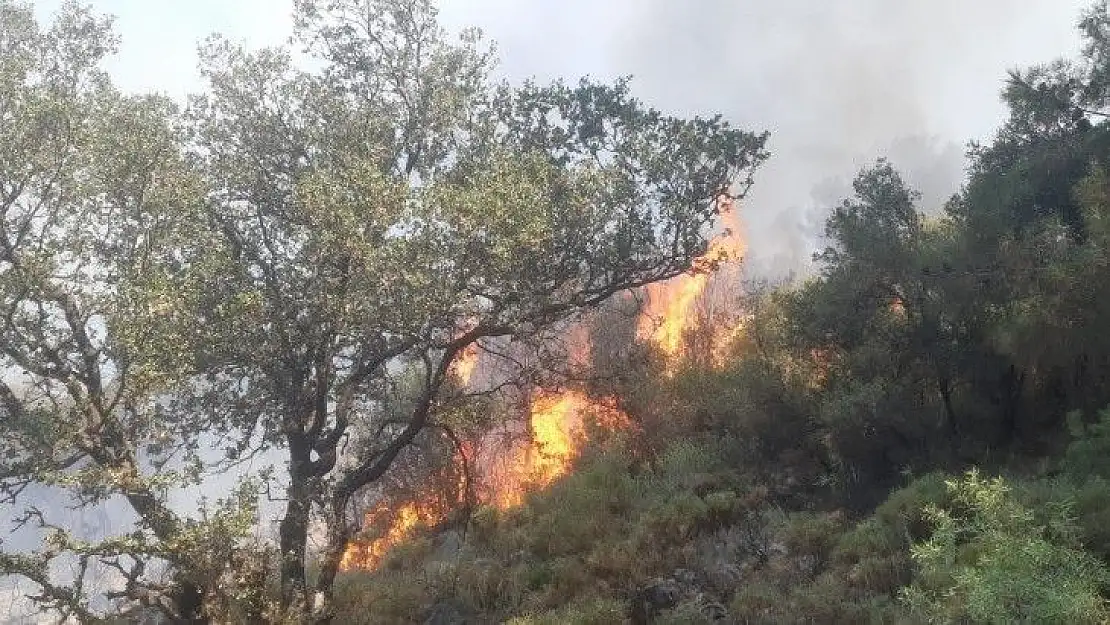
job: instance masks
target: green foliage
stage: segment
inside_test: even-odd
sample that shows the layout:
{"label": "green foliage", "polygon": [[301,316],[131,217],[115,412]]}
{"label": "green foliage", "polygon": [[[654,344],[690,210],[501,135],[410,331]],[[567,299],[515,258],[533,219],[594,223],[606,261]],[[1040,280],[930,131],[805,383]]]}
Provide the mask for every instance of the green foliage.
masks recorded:
{"label": "green foliage", "polygon": [[515,617],[507,621],[505,625],[606,625],[623,621],[625,607],[618,601],[613,598],[603,597],[588,597],[573,602],[559,609],[536,616]]}
{"label": "green foliage", "polygon": [[783,591],[771,582],[752,580],[737,591],[729,606],[731,614],[741,622],[752,623],[772,623],[782,605]]}
{"label": "green foliage", "polygon": [[1004,97],[1011,116],[992,143],[974,147],[967,184],[938,217],[927,219],[916,209],[917,196],[885,160],[859,173],[851,196],[833,210],[825,226],[829,247],[817,257],[821,275],[795,289],[787,300],[787,344],[828,364],[808,412],[840,496],[858,512],[872,508],[906,471],[957,470],[972,462],[998,463],[1012,451],[1052,454],[1064,440],[1066,416],[1075,409],[1089,415],[1110,401],[1110,343],[1098,329],[1110,322],[1110,291],[1106,289],[1108,187],[1104,161],[1110,141],[1110,124],[1106,119],[1106,6],[1100,2],[1080,26],[1087,45],[1079,62],[1059,62],[1012,73]]}
{"label": "green foliage", "polygon": [[335,590],[336,601],[340,606],[341,621],[355,625],[383,625],[387,623],[409,623],[420,622],[417,615],[430,607],[428,582],[420,576],[373,576],[353,574],[338,579]]}
{"label": "green foliage", "polygon": [[[467,544],[455,559],[397,558],[398,567],[386,566],[366,579],[343,580],[344,590],[336,596],[340,617],[367,618],[361,622],[384,622],[407,609],[409,614],[419,614],[437,600],[450,600],[476,613],[518,618],[520,622],[619,622],[627,610],[627,597],[638,586],[685,563],[684,545],[695,537],[708,535],[743,518],[759,504],[744,485],[735,481],[712,446],[681,440],[661,458],[657,470],[632,473],[629,452],[616,447],[583,461],[578,471],[530,498],[522,508],[501,512],[485,507],[477,512]],[[403,586],[410,580],[421,580],[403,594],[405,606],[384,603],[380,608],[352,595],[359,586]]]}
{"label": "green foliage", "polygon": [[[199,411],[186,416],[167,409],[167,376],[151,369],[138,346],[165,350],[160,362],[169,370],[180,362],[181,344],[152,335],[145,320],[163,310],[156,298],[136,297],[167,262],[188,263],[191,255],[173,253],[186,241],[203,244],[200,179],[185,157],[177,107],[162,96],[122,94],[110,81],[103,66],[118,44],[110,21],[73,2],[64,3],[52,23],[39,25],[27,4],[0,0],[0,111],[0,273],[0,366],[5,372],[0,391],[4,431],[0,446],[0,498],[11,515],[46,539],[32,552],[1,560],[0,575],[22,576],[41,588],[34,601],[47,612],[88,622],[114,614],[104,593],[118,593],[124,617],[143,603],[188,619],[201,617],[204,599],[219,600],[218,580],[249,541],[257,494],[248,488],[196,515],[178,514],[167,501],[174,488],[196,485],[204,468],[199,440],[220,420]],[[79,510],[108,505],[129,507],[136,522],[109,528],[102,540],[88,540],[86,532],[59,519],[55,507],[41,505],[46,496]],[[115,579],[107,585],[89,583],[96,576]],[[72,570],[63,582],[55,572]]]}
{"label": "green foliage", "polygon": [[1096,477],[1085,481],[1073,491],[1057,485],[1055,489],[1056,498],[1066,497],[1080,531],[1081,541],[1085,548],[1104,562],[1110,562],[1110,481],[1104,478]]}
{"label": "green foliage", "polygon": [[1098,412],[1096,422],[1084,424],[1082,414],[1078,412],[1068,413],[1068,423],[1072,440],[1066,449],[1061,464],[1061,469],[1066,473],[1081,479],[1088,476],[1098,476],[1110,479],[1110,407]]}
{"label": "green foliage", "polygon": [[1035,523],[1033,512],[1015,500],[1002,479],[983,479],[974,471],[961,478],[947,483],[953,500],[948,508],[929,506],[924,509],[934,528],[929,539],[913,546],[913,558],[918,569],[913,583],[903,591],[902,598],[913,611],[932,622],[958,622],[964,619],[985,623],[1099,623],[1110,617],[1110,612],[1102,595],[1110,579],[1104,564],[1069,540],[1073,521],[1066,506],[1052,511],[1046,526]]}
{"label": "green foliage", "polygon": [[[371,483],[384,490],[427,476],[404,450],[443,451],[457,432],[476,435],[505,414],[452,373],[466,351],[538,344],[614,294],[683,273],[704,250],[723,188],[746,188],[765,158],[766,135],[737,130],[718,117],[681,119],[657,112],[633,97],[629,81],[496,85],[492,51],[475,31],[449,39],[430,0],[296,0],[295,39],[315,60],[305,70],[286,47],[251,52],[216,36],[202,47],[201,72],[209,84],[183,115],[165,98],[120,94],[101,67],[117,44],[110,22],[68,2],[52,25],[40,26],[27,5],[0,0],[0,319],[0,413],[0,499],[45,537],[34,553],[0,553],[0,573],[30,579],[45,610],[86,622],[107,616],[86,580],[107,569],[126,579],[118,605],[124,611],[154,602],[176,618],[295,622],[328,615],[333,589],[340,622],[419,622],[439,608],[519,623],[607,623],[622,620],[633,592],[680,569],[715,574],[704,585],[747,622],[1096,622],[1110,618],[1104,602],[1110,553],[1110,407],[1110,209],[1110,11],[1104,1],[1083,16],[1083,57],[1012,72],[1003,95],[1010,115],[992,143],[973,147],[967,184],[936,218],[919,212],[919,196],[885,159],[859,173],[849,197],[829,213],[816,277],[745,298],[746,323],[723,367],[707,372],[695,356],[665,381],[651,365],[629,373],[624,352],[609,345],[627,406],[644,430],[593,441],[576,472],[514,510],[476,509],[462,547],[448,559],[434,535],[418,534],[371,575],[336,576],[354,501]],[[229,498],[184,515],[169,508],[170,494],[257,453],[285,453],[286,506],[276,552],[250,540],[266,475],[256,475]],[[135,513],[136,525],[91,542],[36,508],[33,488],[51,488],[80,507],[120,501]],[[1030,462],[1051,477],[951,480],[941,473]],[[704,603],[685,596],[659,622],[703,622]],[[309,575],[308,535],[315,520],[327,530],[322,556]],[[543,375],[527,366],[498,382],[532,384]],[[51,573],[67,567],[78,572],[68,586]]]}
{"label": "green foliage", "polygon": [[[1100,477],[1080,486],[1057,478],[1017,481],[1013,491],[1000,479],[983,479],[974,472],[956,480],[939,473],[928,474],[891,493],[869,516],[855,520],[840,512],[782,512],[735,478],[718,449],[687,438],[662,453],[654,471],[634,472],[626,454],[614,449],[594,456],[548,491],[533,496],[523,508],[503,513],[488,509],[479,512],[469,541],[457,555],[401,557],[375,574],[345,579],[338,600],[339,616],[367,623],[416,622],[432,606],[446,601],[470,614],[518,623],[575,622],[619,622],[627,615],[633,591],[677,569],[706,565],[692,555],[692,546],[706,540],[720,551],[722,531],[745,537],[741,548],[727,554],[745,573],[722,586],[710,587],[736,621],[755,623],[1097,622],[1108,616],[1103,598],[1110,576],[1100,558],[1108,489]],[[656,615],[655,623],[712,623],[709,594],[682,596],[677,605]],[[392,599],[366,603],[359,588],[387,594],[397,587]]]}
{"label": "green foliage", "polygon": [[[305,0],[295,3],[296,40],[314,57],[313,72],[296,66],[288,49],[248,51],[216,37],[202,48],[202,71],[210,86],[190,107],[191,146],[208,193],[208,240],[186,251],[199,262],[162,266],[172,285],[214,284],[198,297],[182,302],[189,314],[166,318],[162,332],[177,337],[191,318],[206,319],[185,345],[195,362],[188,375],[211,378],[233,370],[238,386],[204,389],[186,405],[220,406],[234,435],[263,430],[258,449],[280,449],[288,455],[288,509],[283,520],[283,600],[294,612],[309,602],[305,566],[309,517],[320,513],[334,529],[316,584],[326,600],[348,525],[347,505],[358,491],[388,476],[398,458],[447,405],[463,402],[469,390],[451,381],[452,362],[469,348],[505,337],[528,340],[630,288],[682,273],[704,251],[721,189],[746,182],[765,157],[765,136],[737,130],[718,117],[683,119],[663,115],[633,98],[628,82],[501,86],[489,79],[494,59],[479,35],[470,31],[453,41],[439,25],[434,4],[425,0]],[[507,371],[505,383],[529,380],[529,371]],[[553,553],[573,548],[580,537],[571,534]],[[406,384],[392,384],[395,371],[406,371]]]}
{"label": "green foliage", "polygon": [[811,559],[810,568],[815,572],[820,572],[824,567],[839,536],[844,531],[844,521],[839,514],[823,514],[797,513],[790,516],[774,536],[792,556]]}
{"label": "green foliage", "polygon": [[[0,314],[3,318],[0,396],[7,429],[0,451],[0,499],[16,501],[28,485],[56,487],[82,507],[119,499],[137,516],[137,534],[95,546],[61,539],[70,556],[122,573],[122,610],[153,601],[176,619],[200,619],[203,601],[217,601],[220,581],[210,568],[247,538],[246,524],[236,514],[207,510],[196,519],[178,515],[167,504],[170,492],[264,452],[286,453],[286,507],[279,532],[281,619],[323,618],[350,523],[350,503],[364,487],[387,478],[396,460],[431,426],[454,426],[471,390],[454,380],[452,364],[465,350],[510,336],[525,342],[631,288],[681,274],[705,251],[722,190],[749,188],[753,171],[766,159],[766,135],[741,131],[717,116],[683,119],[656,112],[632,96],[629,81],[507,85],[492,81],[493,53],[475,30],[453,39],[438,25],[436,7],[429,0],[298,0],[294,5],[295,35],[287,46],[251,51],[215,35],[200,47],[200,71],[207,83],[183,114],[164,97],[123,95],[101,67],[118,43],[109,21],[67,1],[52,25],[40,27],[28,5],[0,0]],[[87,620],[93,618],[83,579],[66,591],[17,558],[1,571],[45,585],[44,606]],[[314,583],[322,601],[309,601],[308,536],[315,520],[326,526],[324,551]],[[595,529],[583,526],[560,547],[552,536],[552,553],[571,550]],[[148,579],[166,567],[195,588]],[[28,520],[53,531],[55,523],[28,506]],[[313,60],[298,66],[291,48],[294,40]],[[504,384],[531,379],[529,371],[509,371]],[[195,605],[174,606],[176,593]],[[124,572],[117,558],[136,561]]]}

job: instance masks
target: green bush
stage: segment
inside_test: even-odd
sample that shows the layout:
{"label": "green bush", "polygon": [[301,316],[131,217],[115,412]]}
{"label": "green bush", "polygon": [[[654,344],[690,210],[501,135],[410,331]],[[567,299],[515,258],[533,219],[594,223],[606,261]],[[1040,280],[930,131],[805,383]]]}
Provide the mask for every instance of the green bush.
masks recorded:
{"label": "green bush", "polygon": [[925,512],[926,508],[931,505],[935,506],[945,504],[951,495],[946,484],[947,476],[942,473],[931,473],[915,479],[906,486],[891,493],[876,509],[874,515],[878,522],[895,530],[914,541],[926,535],[929,528]]}
{"label": "green bush", "polygon": [[730,614],[740,622],[754,624],[772,623],[776,622],[776,616],[783,603],[784,591],[767,580],[754,580],[750,583],[746,583],[736,591],[729,605]]}
{"label": "green bush", "polygon": [[845,528],[845,522],[841,515],[834,513],[796,513],[791,515],[776,535],[791,557],[811,558],[813,570],[817,572],[823,568],[838,539]]}
{"label": "green bush", "polygon": [[604,597],[592,595],[568,604],[559,609],[537,615],[521,616],[507,620],[504,625],[610,625],[623,622],[625,617],[625,606],[619,601],[611,597]]}
{"label": "green bush", "polygon": [[413,623],[423,622],[420,617],[434,601],[435,592],[424,580],[417,576],[398,574],[349,574],[339,577],[335,587],[336,622],[354,625],[379,625]]}
{"label": "green bush", "polygon": [[1103,563],[1074,545],[1054,542],[1049,538],[1064,539],[1070,520],[1061,506],[1047,525],[1036,524],[1033,512],[1018,502],[1002,479],[983,479],[973,470],[961,479],[946,483],[953,500],[947,508],[929,504],[924,511],[934,529],[927,540],[913,546],[912,554],[917,570],[913,583],[902,591],[902,600],[916,614],[932,622],[1019,623],[1101,623],[1110,617],[1110,612],[1101,594],[1110,579]]}
{"label": "green bush", "polygon": [[652,625],[714,625],[717,621],[713,620],[712,615],[707,613],[697,601],[689,600],[681,603],[671,610],[667,610],[660,614],[652,621]]}
{"label": "green bush", "polygon": [[1080,530],[1084,547],[1104,561],[1110,560],[1110,481],[1100,477],[1095,477],[1086,481],[1071,494],[1072,505],[1071,509]]}
{"label": "green bush", "polygon": [[1110,477],[1110,406],[1097,414],[1097,418],[1092,424],[1085,423],[1080,412],[1068,413],[1067,420],[1072,440],[1068,446],[1061,462],[1061,467],[1067,475],[1083,480],[1090,476]]}

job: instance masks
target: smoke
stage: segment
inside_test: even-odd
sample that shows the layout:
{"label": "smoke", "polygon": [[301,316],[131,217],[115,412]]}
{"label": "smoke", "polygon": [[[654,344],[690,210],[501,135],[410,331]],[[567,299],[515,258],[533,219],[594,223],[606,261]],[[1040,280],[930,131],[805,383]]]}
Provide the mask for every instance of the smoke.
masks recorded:
{"label": "smoke", "polygon": [[[1074,23],[1089,0],[775,0],[532,0],[439,0],[442,20],[450,31],[473,25],[482,28],[499,47],[502,75],[512,80],[634,75],[634,90],[654,106],[685,115],[719,112],[743,127],[771,131],[772,160],[761,171],[750,199],[741,207],[750,238],[749,271],[769,278],[807,268],[828,208],[843,199],[857,170],[886,155],[923,194],[922,209],[934,212],[962,181],[966,142],[988,139],[1004,113],[998,96],[1006,70],[1073,54],[1079,48]],[[120,56],[112,61],[112,75],[128,89],[154,88],[176,96],[202,87],[195,71],[195,42],[215,29],[255,45],[279,42],[289,31],[290,0],[241,0],[231,10],[217,0],[202,0],[175,8],[155,3],[92,0],[93,9],[118,13],[123,45]],[[36,10],[45,19],[61,0],[38,0]]]}
{"label": "smoke", "polygon": [[630,29],[638,35],[619,46],[617,61],[637,75],[641,93],[664,108],[683,112],[720,111],[740,125],[770,130],[772,159],[758,177],[750,198],[742,208],[750,240],[749,272],[766,277],[808,271],[828,210],[848,195],[855,172],[885,155],[922,194],[921,209],[935,213],[963,181],[966,141],[988,138],[1003,116],[998,96],[1007,68],[1046,61],[1074,50],[1078,37],[1073,28],[1084,3],[1056,0],[905,1],[871,0],[816,2],[809,0],[705,0],[695,3],[651,0],[642,2]]}
{"label": "smoke", "polygon": [[843,200],[857,171],[886,155],[923,195],[921,209],[935,213],[963,181],[965,144],[970,140],[987,140],[1003,117],[999,94],[1006,70],[1073,54],[1079,44],[1074,25],[1088,0],[835,0],[697,0],[683,3],[672,0],[569,0],[523,3],[506,0],[460,0],[442,3],[444,20],[451,27],[479,25],[498,43],[503,72],[509,79],[634,75],[633,89],[653,106],[685,115],[719,112],[742,127],[770,131],[772,159],[757,176],[752,195],[740,208],[749,232],[748,271],[762,278],[807,271],[829,208]]}

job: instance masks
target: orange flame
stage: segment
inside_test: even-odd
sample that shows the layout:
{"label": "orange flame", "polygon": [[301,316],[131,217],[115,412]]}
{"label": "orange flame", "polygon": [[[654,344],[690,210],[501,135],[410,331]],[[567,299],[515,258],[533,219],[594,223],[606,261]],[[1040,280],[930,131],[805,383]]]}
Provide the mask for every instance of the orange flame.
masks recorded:
{"label": "orange flame", "polygon": [[[585,418],[593,414],[599,426],[612,430],[628,426],[630,419],[616,407],[614,400],[594,400],[581,391],[569,390],[557,393],[542,391],[535,396],[529,410],[530,437],[528,443],[507,452],[499,447],[491,449],[491,460],[484,463],[480,500],[499,509],[506,510],[522,505],[526,495],[548,486],[569,471],[585,440]],[[366,514],[365,523],[368,527],[379,527],[388,520],[387,529],[377,538],[352,542],[346,550],[340,564],[341,570],[375,570],[393,547],[410,538],[419,527],[433,526],[447,518],[452,505],[429,492],[415,502],[407,502],[397,507],[395,502],[384,500]]]}
{"label": "orange flame", "polygon": [[[424,521],[419,507],[413,503],[405,503],[393,515],[393,522],[382,536],[373,541],[357,541],[348,545],[339,566],[344,571],[354,568],[374,569],[382,563],[382,559],[392,546],[405,540],[412,532],[416,526]],[[383,501],[371,511],[366,513],[366,525],[372,525],[381,517],[389,512]]]}
{"label": "orange flame", "polygon": [[613,430],[627,426],[629,419],[609,400],[595,400],[580,391],[570,390],[558,393],[541,392],[533,399],[530,409],[531,444],[518,449],[505,460],[493,467],[487,480],[488,502],[502,510],[513,508],[521,504],[528,493],[544,488],[567,473],[578,454],[582,443],[586,440],[585,417],[592,414],[601,426]]}
{"label": "orange flame", "polygon": [[706,274],[681,275],[666,282],[649,284],[646,288],[646,301],[637,324],[637,337],[643,340],[651,340],[661,350],[668,361],[674,360],[682,351],[682,342],[686,331],[689,312],[709,281]]}
{"label": "orange flame", "polygon": [[650,341],[658,347],[668,363],[674,363],[683,352],[683,340],[690,323],[694,306],[702,295],[709,282],[711,272],[721,263],[734,262],[743,256],[746,246],[740,234],[740,224],[730,196],[724,194],[718,197],[719,212],[724,231],[711,241],[707,252],[693,260],[690,272],[663,282],[646,285],[646,301],[637,324],[637,337],[644,341]]}
{"label": "orange flame", "polygon": [[[493,443],[491,436],[478,445],[478,449],[486,448],[489,454],[467,452],[469,458],[478,457],[479,502],[504,510],[520,506],[528,494],[550,485],[569,471],[587,439],[585,420],[591,414],[599,426],[613,431],[628,427],[632,421],[609,399],[597,400],[576,389],[560,392],[540,391],[533,397],[529,410],[529,439],[526,443],[507,450]],[[690,272],[663,283],[646,286],[647,301],[637,324],[637,337],[654,343],[671,363],[682,355],[684,336],[695,306],[710,282],[710,274],[721,263],[733,262],[742,257],[745,247],[730,196],[723,195],[717,199],[724,232],[711,241],[707,253],[693,260]],[[392,547],[410,538],[419,527],[436,525],[448,517],[453,502],[446,502],[429,490],[415,501],[401,504],[387,499],[379,503],[364,517],[368,526],[385,528],[378,538],[351,542],[341,559],[341,570],[375,570]],[[573,368],[589,368],[591,348],[586,325],[575,325],[567,332],[568,364]],[[473,343],[457,356],[450,369],[452,377],[464,387],[470,385],[479,364],[481,349]],[[713,362],[723,361],[722,349],[743,329],[742,321],[713,333]]]}
{"label": "orange flame", "polygon": [[459,385],[465,388],[469,386],[479,361],[480,353],[478,344],[475,342],[468,345],[458,354],[450,365],[449,369],[451,374]]}

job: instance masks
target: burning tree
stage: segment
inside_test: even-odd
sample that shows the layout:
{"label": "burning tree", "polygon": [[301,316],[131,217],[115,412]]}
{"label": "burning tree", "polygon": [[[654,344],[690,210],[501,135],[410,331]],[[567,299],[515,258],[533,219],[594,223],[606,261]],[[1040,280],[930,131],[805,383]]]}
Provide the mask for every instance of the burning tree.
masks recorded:
{"label": "burning tree", "polygon": [[[679,120],[646,107],[630,95],[628,82],[506,86],[489,79],[493,56],[476,31],[448,41],[429,0],[297,0],[296,35],[316,70],[301,69],[286,48],[248,51],[215,37],[202,48],[202,69],[210,88],[192,99],[184,117],[156,99],[123,100],[110,91],[67,93],[104,79],[96,68],[108,28],[98,23],[64,26],[35,45],[56,45],[61,61],[80,65],[39,90],[31,70],[0,94],[0,104],[33,92],[35,106],[15,111],[39,122],[44,136],[5,141],[3,167],[41,165],[24,187],[19,171],[0,169],[6,359],[33,378],[37,395],[0,387],[7,418],[27,424],[19,437],[8,437],[7,489],[14,497],[26,482],[69,483],[93,500],[122,496],[139,519],[139,533],[96,550],[71,540],[62,545],[84,558],[101,558],[126,578],[125,600],[155,602],[180,621],[198,618],[161,600],[173,589],[152,583],[139,555],[155,554],[186,580],[184,596],[214,592],[212,578],[198,562],[238,560],[211,556],[205,524],[177,517],[166,505],[169,459],[190,459],[183,481],[196,481],[205,462],[215,471],[265,452],[284,455],[285,506],[279,529],[281,610],[289,620],[328,621],[333,582],[357,521],[351,503],[359,492],[385,477],[404,450],[468,392],[450,379],[466,368],[476,342],[532,338],[616,294],[680,275],[704,254],[723,198],[743,196],[764,154],[765,135],[736,130],[718,117]],[[45,602],[80,615],[89,608],[80,588],[59,588],[40,561],[14,559],[0,564],[41,584]],[[318,576],[307,576],[308,539],[314,520],[326,529]],[[0,0],[4,47],[23,45],[11,26],[28,15]],[[218,522],[237,528],[241,518],[228,511]],[[32,160],[9,151],[33,143]],[[206,461],[205,445],[225,457]],[[25,59],[4,54],[3,67]]]}

